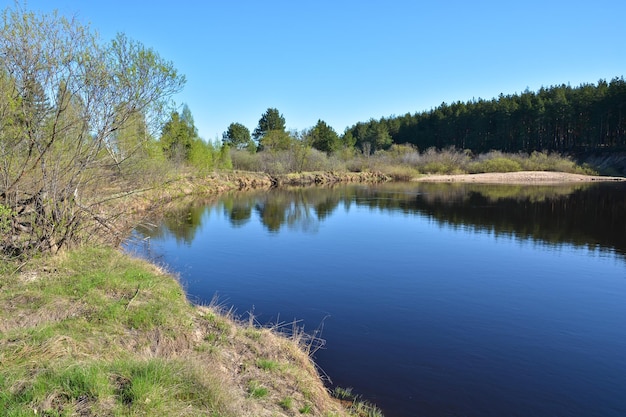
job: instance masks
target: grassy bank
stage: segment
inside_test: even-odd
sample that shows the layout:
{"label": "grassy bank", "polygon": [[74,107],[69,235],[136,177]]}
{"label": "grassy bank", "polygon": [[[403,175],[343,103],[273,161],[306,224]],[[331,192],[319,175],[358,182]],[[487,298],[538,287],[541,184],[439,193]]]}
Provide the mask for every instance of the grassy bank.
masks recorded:
{"label": "grassy bank", "polygon": [[329,416],[372,415],[372,407],[358,414],[356,405],[351,413],[327,392],[308,354],[310,339],[294,330],[288,338],[273,329],[255,327],[250,323],[241,323],[216,307],[197,307],[189,304],[177,280],[151,264],[132,258],[113,249],[84,248],[32,261],[20,268],[13,264],[3,264],[0,288],[0,406],[4,416],[142,416],[289,416],[300,415]]}

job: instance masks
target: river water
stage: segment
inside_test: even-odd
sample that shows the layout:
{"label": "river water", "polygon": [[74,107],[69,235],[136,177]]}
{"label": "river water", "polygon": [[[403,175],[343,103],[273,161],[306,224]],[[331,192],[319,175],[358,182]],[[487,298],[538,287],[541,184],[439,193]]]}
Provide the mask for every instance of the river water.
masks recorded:
{"label": "river water", "polygon": [[314,354],[316,362],[332,381],[331,386],[352,387],[354,392],[377,404],[388,417],[423,416],[626,416],[626,186],[614,184],[551,186],[517,186],[458,184],[395,184],[298,189],[227,195],[215,201],[191,204],[169,214],[155,227],[138,228],[134,239],[127,246],[179,273],[190,300],[207,304],[213,299],[243,315],[253,313],[260,324],[299,322],[305,331],[326,341]]}

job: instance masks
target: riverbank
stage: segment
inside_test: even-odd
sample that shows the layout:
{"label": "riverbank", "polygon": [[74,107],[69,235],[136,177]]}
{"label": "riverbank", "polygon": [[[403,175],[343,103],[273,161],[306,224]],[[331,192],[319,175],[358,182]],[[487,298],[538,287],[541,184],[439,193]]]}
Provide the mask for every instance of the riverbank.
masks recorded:
{"label": "riverbank", "polygon": [[178,281],[160,268],[110,248],[86,247],[58,255],[30,261],[16,270],[4,263],[0,291],[0,408],[10,415],[82,416],[145,415],[246,417],[251,416],[359,416],[358,411],[348,409],[328,393],[309,355],[316,344],[288,323],[282,328],[260,328],[251,321],[244,324],[218,306],[194,306],[187,299]]}
{"label": "riverbank", "polygon": [[142,216],[167,209],[170,204],[188,198],[211,198],[229,192],[256,190],[266,190],[282,187],[329,186],[337,184],[360,183],[367,184],[387,182],[393,178],[379,172],[308,172],[273,175],[259,172],[239,171],[219,172],[204,176],[182,175],[156,187],[149,187],[144,190],[130,193],[122,197],[110,200],[104,211],[114,213],[123,212],[128,215],[126,219],[121,218],[116,221],[117,229],[123,231],[119,234],[126,236],[135,225],[140,222]]}
{"label": "riverbank", "polygon": [[551,184],[577,183],[588,182],[617,182],[626,181],[625,177],[598,176],[559,172],[537,171],[522,171],[518,172],[496,173],[463,174],[453,175],[427,175],[415,178],[411,181],[426,182],[457,182],[474,183],[527,184],[542,184],[546,185]]}
{"label": "riverbank", "polygon": [[[209,198],[229,192],[252,190],[267,190],[278,187],[328,185],[354,183],[379,183],[393,181],[392,177],[380,172],[309,172],[272,175],[264,173],[241,171],[215,173],[199,177],[191,175],[184,175],[169,181],[165,185],[130,194],[123,198],[112,200],[108,210],[115,212],[123,210],[127,213],[139,214],[156,210],[174,201],[187,197]],[[410,176],[406,180],[418,182],[453,182],[519,184],[541,184],[546,185],[572,183],[626,181],[626,177],[602,176],[550,171],[521,171],[517,172],[465,174],[430,174],[419,176]],[[136,215],[132,219],[137,220]]]}

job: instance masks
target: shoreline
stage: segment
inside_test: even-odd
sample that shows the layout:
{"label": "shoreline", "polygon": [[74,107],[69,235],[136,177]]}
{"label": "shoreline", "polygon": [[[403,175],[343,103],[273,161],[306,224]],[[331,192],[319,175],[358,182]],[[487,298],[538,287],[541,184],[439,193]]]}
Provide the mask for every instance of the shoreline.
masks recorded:
{"label": "shoreline", "polygon": [[441,183],[445,182],[464,183],[505,184],[526,184],[530,185],[537,184],[545,185],[554,184],[580,183],[603,182],[622,182],[626,181],[625,177],[596,176],[561,172],[543,171],[518,171],[520,172],[464,174],[428,175],[412,179],[411,182],[434,182]]}

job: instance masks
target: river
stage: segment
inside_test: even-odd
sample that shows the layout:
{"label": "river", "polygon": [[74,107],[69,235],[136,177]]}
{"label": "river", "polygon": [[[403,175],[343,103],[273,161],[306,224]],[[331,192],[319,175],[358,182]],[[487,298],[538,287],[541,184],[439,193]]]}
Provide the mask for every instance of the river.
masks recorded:
{"label": "river", "polygon": [[455,184],[409,184],[359,185],[281,190],[226,195],[214,201],[191,204],[170,213],[155,227],[139,227],[128,247],[179,273],[190,300],[200,303],[218,302],[242,315],[253,314],[261,325],[296,322],[325,343],[315,346],[314,360],[335,386],[347,387],[380,407],[387,417],[430,416],[626,416],[626,185],[613,183],[546,186]]}

